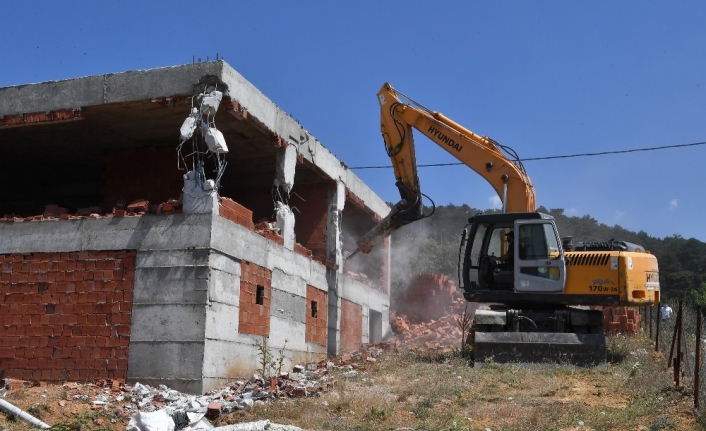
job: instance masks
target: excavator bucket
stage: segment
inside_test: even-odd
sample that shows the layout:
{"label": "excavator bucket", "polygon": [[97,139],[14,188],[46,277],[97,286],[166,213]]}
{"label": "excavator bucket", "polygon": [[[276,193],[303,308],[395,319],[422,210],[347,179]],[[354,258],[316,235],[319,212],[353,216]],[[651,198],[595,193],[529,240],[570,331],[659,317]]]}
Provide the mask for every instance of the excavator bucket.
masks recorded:
{"label": "excavator bucket", "polygon": [[345,259],[348,259],[360,252],[367,254],[379,243],[393,232],[403,226],[425,217],[422,211],[421,199],[418,199],[414,205],[408,204],[406,200],[402,200],[393,207],[388,215],[369,231],[357,242],[357,249],[348,255]]}

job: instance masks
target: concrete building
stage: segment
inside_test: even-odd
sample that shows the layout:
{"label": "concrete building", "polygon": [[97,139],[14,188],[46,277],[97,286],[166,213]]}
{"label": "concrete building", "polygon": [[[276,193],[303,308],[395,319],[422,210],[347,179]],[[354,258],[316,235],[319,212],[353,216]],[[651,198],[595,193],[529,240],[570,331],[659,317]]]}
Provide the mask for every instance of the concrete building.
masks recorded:
{"label": "concrete building", "polygon": [[[200,394],[237,377],[247,376],[258,368],[259,345],[265,342],[272,353],[282,350],[287,363],[301,363],[355,350],[362,344],[379,341],[389,330],[389,243],[344,263],[343,256],[356,247],[354,242],[390,210],[386,204],[313,136],[224,61],[202,63],[0,88],[0,146],[6,183],[0,193],[0,376],[32,380],[79,380],[123,378]],[[193,115],[206,126],[189,139],[179,139],[186,117],[215,91],[223,93],[218,109]],[[200,151],[210,129],[221,131],[229,151]]]}

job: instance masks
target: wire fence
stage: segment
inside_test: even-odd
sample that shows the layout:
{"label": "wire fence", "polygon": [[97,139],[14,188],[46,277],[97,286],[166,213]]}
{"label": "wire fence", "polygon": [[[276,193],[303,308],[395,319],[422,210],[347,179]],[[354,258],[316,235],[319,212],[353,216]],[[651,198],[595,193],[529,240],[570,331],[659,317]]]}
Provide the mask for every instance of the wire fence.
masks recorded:
{"label": "wire fence", "polygon": [[703,352],[705,345],[702,331],[703,323],[703,316],[700,308],[685,300],[679,300],[673,303],[662,303],[661,307],[669,306],[674,310],[670,318],[663,318],[660,307],[641,307],[642,328],[644,333],[649,336],[655,350],[664,353],[665,369],[672,370],[674,386],[693,391],[694,399],[694,407],[700,411],[706,410],[706,365],[703,359]]}

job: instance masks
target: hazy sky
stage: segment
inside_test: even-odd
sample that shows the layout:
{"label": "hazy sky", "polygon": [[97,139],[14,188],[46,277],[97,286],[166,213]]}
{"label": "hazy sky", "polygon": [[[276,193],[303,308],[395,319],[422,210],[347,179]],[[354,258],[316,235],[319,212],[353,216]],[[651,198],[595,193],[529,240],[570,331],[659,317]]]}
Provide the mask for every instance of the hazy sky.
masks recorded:
{"label": "hazy sky", "polygon": [[[302,125],[349,167],[389,165],[379,132],[379,112],[375,95],[385,81],[430,109],[440,111],[475,132],[514,148],[521,159],[706,142],[706,1],[350,1],[166,2],[117,1],[53,2],[3,2],[1,86],[12,85],[182,64],[219,55]],[[568,215],[590,215],[600,222],[662,237],[677,234],[706,241],[705,207],[706,144],[684,148],[613,155],[525,162],[536,189],[539,206],[564,209]],[[464,166],[421,168],[422,190],[438,204],[462,204],[489,209],[497,199],[488,183]],[[386,201],[398,201],[392,169],[354,170]],[[419,164],[456,162],[450,155],[420,135],[416,138]]]}

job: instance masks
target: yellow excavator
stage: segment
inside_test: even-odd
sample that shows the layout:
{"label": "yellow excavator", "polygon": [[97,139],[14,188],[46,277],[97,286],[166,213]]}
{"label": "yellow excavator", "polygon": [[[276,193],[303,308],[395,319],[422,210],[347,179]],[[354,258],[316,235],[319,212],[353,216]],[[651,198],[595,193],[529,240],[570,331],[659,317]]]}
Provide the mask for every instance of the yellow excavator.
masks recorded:
{"label": "yellow excavator", "polygon": [[581,242],[574,245],[571,238],[560,237],[552,216],[536,212],[535,189],[518,156],[512,149],[486,137],[478,135],[441,114],[425,108],[386,83],[377,94],[381,112],[381,130],[387,153],[391,159],[401,200],[394,205],[390,213],[357,243],[358,247],[348,258],[359,252],[367,253],[384,238],[400,227],[425,217],[413,139],[414,128],[485,179],[502,199],[503,213],[478,214],[470,218],[462,234],[459,256],[459,286],[467,300],[484,304],[475,314],[470,342],[476,367],[491,362],[560,362],[583,366],[606,367],[606,351],[602,312],[595,306],[638,306],[659,304],[660,289],[657,258],[640,246],[625,241]]}

